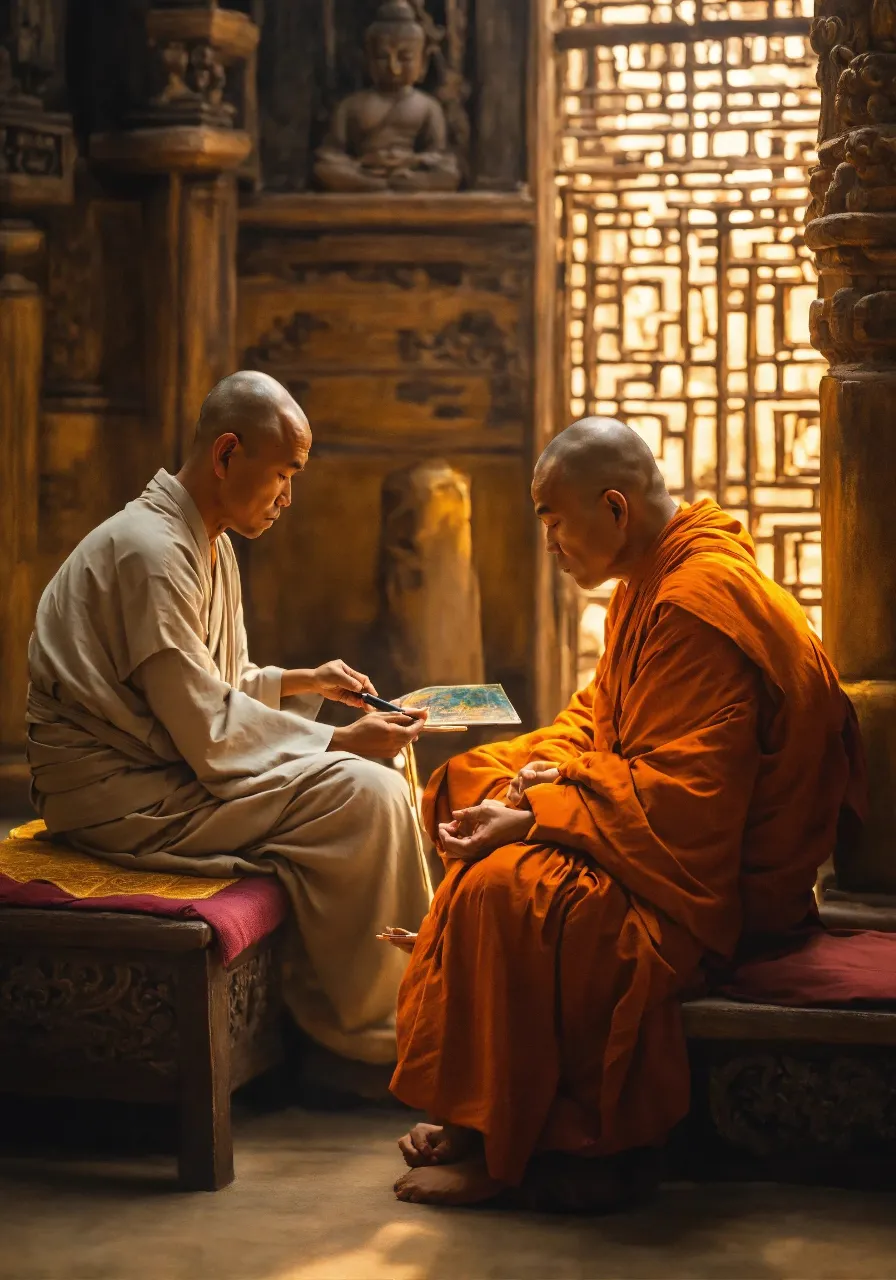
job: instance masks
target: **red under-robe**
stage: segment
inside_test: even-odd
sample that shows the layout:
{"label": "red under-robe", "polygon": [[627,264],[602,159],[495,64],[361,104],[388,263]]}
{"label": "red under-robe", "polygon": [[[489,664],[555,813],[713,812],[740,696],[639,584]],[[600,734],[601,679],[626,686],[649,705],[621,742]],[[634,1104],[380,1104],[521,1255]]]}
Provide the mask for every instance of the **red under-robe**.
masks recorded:
{"label": "red under-robe", "polygon": [[398,998],[398,1065],[391,1088],[402,1101],[435,1117],[481,1131],[491,1176],[517,1184],[534,1149],[555,1149],[597,1155],[661,1143],[689,1107],[689,1074],[678,998],[698,981],[705,959],[732,956],[740,940],[784,933],[812,917],[816,869],[834,852],[840,819],[863,810],[864,768],[854,715],[833,669],[795,600],[758,571],[749,535],[711,501],[681,509],[664,531],[643,574],[615,591],[608,614],[606,648],[591,684],[546,729],[462,754],[437,771],[427,788],[423,811],[432,836],[454,809],[505,796],[508,783],[527,762],[546,759],[559,765],[561,779],[528,790],[535,823],[526,842],[503,847],[475,864],[451,860],[419,937]]}

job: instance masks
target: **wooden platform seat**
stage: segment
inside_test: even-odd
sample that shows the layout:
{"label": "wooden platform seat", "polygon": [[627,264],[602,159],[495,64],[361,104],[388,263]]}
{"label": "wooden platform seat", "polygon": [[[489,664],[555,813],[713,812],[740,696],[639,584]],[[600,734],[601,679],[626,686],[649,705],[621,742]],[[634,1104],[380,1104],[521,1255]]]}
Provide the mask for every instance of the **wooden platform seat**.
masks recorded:
{"label": "wooden platform seat", "polygon": [[177,1104],[180,1116],[179,1183],[186,1190],[216,1190],[233,1180],[230,1102],[231,1091],[282,1059],[279,943],[288,906],[284,891],[272,877],[225,880],[122,869],[42,840],[43,824],[35,823],[13,832],[0,846],[0,1092],[47,1097],[72,1097]]}
{"label": "wooden platform seat", "polygon": [[693,1104],[689,1124],[691,1153],[698,1150],[718,1161],[721,1149],[752,1159],[752,1174],[854,1183],[896,1174],[896,938],[892,913],[868,916],[868,905],[840,902],[835,912],[822,911],[823,920],[838,926],[873,919],[877,930],[827,929],[809,936],[802,946],[743,965],[714,996],[687,1002],[683,1010],[693,1069]]}

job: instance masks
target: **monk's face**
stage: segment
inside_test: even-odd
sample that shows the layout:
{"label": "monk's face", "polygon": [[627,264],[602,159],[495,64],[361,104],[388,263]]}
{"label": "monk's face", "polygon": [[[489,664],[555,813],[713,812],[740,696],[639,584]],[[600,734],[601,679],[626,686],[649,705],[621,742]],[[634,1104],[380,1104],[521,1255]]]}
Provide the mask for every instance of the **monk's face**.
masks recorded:
{"label": "monk's face", "polygon": [[311,433],[307,423],[296,407],[296,412],[285,410],[280,416],[279,427],[262,432],[223,436],[216,441],[216,471],[219,481],[219,495],[222,517],[226,526],[245,537],[254,539],[273,526],[283,509],[291,504],[293,477],[305,469],[311,445]]}
{"label": "monk's face", "polygon": [[629,520],[628,503],[622,494],[614,490],[592,491],[553,468],[536,474],[531,488],[536,513],[544,526],[547,552],[556,557],[560,569],[571,576],[580,588],[591,590],[609,579],[618,577],[625,560]]}

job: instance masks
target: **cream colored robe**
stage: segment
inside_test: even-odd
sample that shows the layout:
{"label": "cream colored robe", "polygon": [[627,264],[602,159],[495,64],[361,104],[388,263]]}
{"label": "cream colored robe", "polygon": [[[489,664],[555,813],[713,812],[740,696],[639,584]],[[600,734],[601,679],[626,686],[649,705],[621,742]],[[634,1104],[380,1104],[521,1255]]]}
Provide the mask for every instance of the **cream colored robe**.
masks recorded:
{"label": "cream colored robe", "polygon": [[125,865],[209,874],[277,873],[290,894],[298,926],[287,967],[285,996],[297,1021],[310,1035],[340,1054],[376,1063],[394,1059],[394,1004],[406,960],[395,950],[375,941],[376,930],[392,924],[415,930],[429,907],[429,879],[406,783],[396,770],[343,752],[328,752],[332,728],[315,722],[320,698],[280,699],[281,669],[255,667],[248,659],[237,563],[227,535],[218,538],[216,567],[212,569],[209,539],[195,505],[177,479],[161,470],[141,495],[82,541],[49,584],[40,602],[30,646],[29,743],[33,801],[52,834],[64,833],[75,846]]}

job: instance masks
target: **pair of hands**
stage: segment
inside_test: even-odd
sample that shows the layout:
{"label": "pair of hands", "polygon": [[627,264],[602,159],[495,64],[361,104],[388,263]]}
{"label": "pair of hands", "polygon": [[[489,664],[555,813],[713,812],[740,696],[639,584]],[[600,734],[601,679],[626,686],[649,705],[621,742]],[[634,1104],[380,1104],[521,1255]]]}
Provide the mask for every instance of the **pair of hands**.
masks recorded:
{"label": "pair of hands", "polygon": [[526,793],[533,785],[556,782],[559,777],[559,770],[550,762],[534,761],[524,767],[509,786],[506,802],[487,800],[475,806],[453,812],[452,821],[439,825],[439,842],[446,856],[468,862],[477,861],[502,846],[526,840],[533,824],[533,817]]}
{"label": "pair of hands", "polygon": [[312,692],[331,700],[362,710],[366,714],[352,724],[335,729],[330,746],[331,750],[345,750],[364,757],[385,759],[394,757],[418,737],[425,724],[426,712],[409,711],[404,715],[374,711],[357,696],[363,692],[378,696],[375,687],[366,675],[353,669],[346,662],[336,659],[306,673],[307,690],[293,687],[293,691]]}
{"label": "pair of hands", "polygon": [[[487,800],[476,806],[454,812],[452,822],[439,825],[439,840],[447,855],[471,863],[479,860],[503,845],[524,840],[532,827],[532,812],[524,794],[534,785],[557,782],[559,770],[551,762],[534,761],[524,767],[509,786],[506,804],[495,800]],[[390,927],[377,934],[377,938],[408,954],[413,952],[418,935],[402,928]]]}

